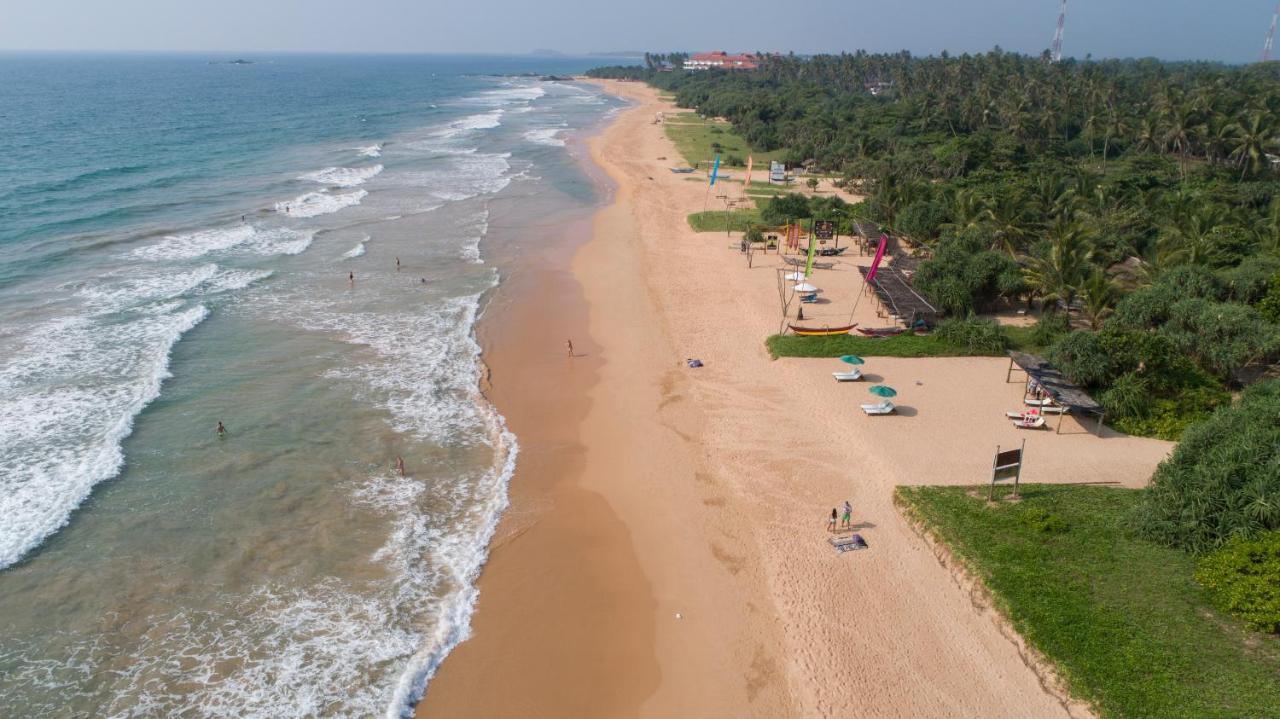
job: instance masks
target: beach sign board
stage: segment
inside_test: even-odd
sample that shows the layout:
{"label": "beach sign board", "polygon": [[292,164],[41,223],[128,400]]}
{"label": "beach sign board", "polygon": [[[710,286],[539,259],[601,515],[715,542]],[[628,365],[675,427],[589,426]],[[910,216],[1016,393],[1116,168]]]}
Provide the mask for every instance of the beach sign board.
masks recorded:
{"label": "beach sign board", "polygon": [[835,225],[834,221],[828,220],[814,220],[814,233],[816,238],[823,241],[833,239],[835,232]]}
{"label": "beach sign board", "polygon": [[785,182],[786,178],[785,164],[777,161],[771,161],[770,166],[770,182]]}
{"label": "beach sign board", "polygon": [[998,444],[993,462],[993,467],[989,497],[989,501],[994,501],[994,494],[996,483],[1000,481],[1006,481],[1010,479],[1014,480],[1014,496],[1017,496],[1025,448],[1025,438],[1021,446],[1016,449],[1002,451]]}

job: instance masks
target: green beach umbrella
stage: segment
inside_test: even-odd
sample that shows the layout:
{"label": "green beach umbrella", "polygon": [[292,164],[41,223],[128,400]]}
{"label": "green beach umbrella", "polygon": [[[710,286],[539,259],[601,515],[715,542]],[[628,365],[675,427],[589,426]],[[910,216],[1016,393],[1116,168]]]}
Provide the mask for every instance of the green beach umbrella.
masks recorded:
{"label": "green beach umbrella", "polygon": [[890,398],[896,396],[897,392],[891,387],[883,385],[876,385],[869,388],[869,391],[873,394],[881,397]]}
{"label": "green beach umbrella", "polygon": [[842,361],[851,365],[861,365],[865,363],[864,359],[855,355],[845,355],[838,358]]}

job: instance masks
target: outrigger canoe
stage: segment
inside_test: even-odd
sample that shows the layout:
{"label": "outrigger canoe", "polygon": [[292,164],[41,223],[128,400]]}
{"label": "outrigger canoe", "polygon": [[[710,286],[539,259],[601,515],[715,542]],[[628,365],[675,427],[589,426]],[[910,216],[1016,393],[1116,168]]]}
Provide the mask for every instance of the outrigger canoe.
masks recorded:
{"label": "outrigger canoe", "polygon": [[789,329],[798,336],[830,336],[847,334],[857,326],[857,323],[851,325],[838,327],[826,327],[818,328],[804,327],[788,324]]}
{"label": "outrigger canoe", "polygon": [[876,338],[893,336],[903,333],[906,329],[895,327],[887,328],[865,328],[856,330],[861,334],[868,337]]}

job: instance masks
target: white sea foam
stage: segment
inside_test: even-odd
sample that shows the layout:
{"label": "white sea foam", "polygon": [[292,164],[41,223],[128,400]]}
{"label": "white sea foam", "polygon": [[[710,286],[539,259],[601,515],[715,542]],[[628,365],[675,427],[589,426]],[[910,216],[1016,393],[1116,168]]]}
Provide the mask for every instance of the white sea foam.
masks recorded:
{"label": "white sea foam", "polygon": [[546,95],[546,91],[542,87],[534,86],[515,86],[491,90],[480,92],[476,99],[480,102],[487,104],[504,105],[515,103],[526,103],[531,102]]}
{"label": "white sea foam", "polygon": [[0,570],[12,564],[63,526],[96,484],[117,474],[124,461],[120,443],[131,433],[134,417],[159,394],[161,384],[168,376],[169,351],[181,336],[208,316],[206,308],[198,305],[186,309],[136,314],[126,320],[73,316],[51,321],[31,329],[16,352],[0,366],[0,518]]}
{"label": "white sea foam", "polygon": [[510,153],[476,153],[451,157],[437,169],[406,174],[404,178],[405,183],[424,188],[434,197],[446,201],[461,201],[482,195],[495,193],[506,187],[512,181],[508,174]]}
{"label": "white sea foam", "polygon": [[305,250],[312,241],[313,231],[301,231],[288,228],[261,228],[247,223],[235,226],[205,230],[189,233],[167,236],[157,243],[135,249],[130,253],[133,258],[152,260],[182,260],[195,259],[206,255],[236,250],[262,255],[297,254]]}
{"label": "white sea foam", "polygon": [[382,172],[384,167],[380,164],[358,168],[332,167],[302,175],[298,179],[337,187],[346,188],[354,187],[363,184],[368,180]]}
{"label": "white sea foam", "polygon": [[356,245],[342,255],[343,258],[351,259],[359,257],[365,254],[366,250],[366,242],[370,240],[370,235],[365,235]]}
{"label": "white sea foam", "polygon": [[337,212],[348,207],[358,205],[368,194],[366,190],[360,189],[350,193],[338,194],[330,194],[324,191],[307,193],[287,202],[279,202],[275,204],[276,211],[296,218],[308,218]]}
{"label": "white sea foam", "polygon": [[379,144],[368,146],[355,148],[361,156],[373,158],[381,157],[383,145]]}
{"label": "white sea foam", "polygon": [[540,128],[532,129],[524,133],[524,137],[527,141],[537,144],[562,147],[565,146],[565,141],[557,136],[564,131],[564,128],[557,127],[555,128]]}
{"label": "white sea foam", "polygon": [[502,117],[505,113],[504,109],[499,108],[487,112],[470,115],[451,122],[446,126],[433,132],[433,136],[443,138],[455,138],[474,131],[492,129],[500,126]]}

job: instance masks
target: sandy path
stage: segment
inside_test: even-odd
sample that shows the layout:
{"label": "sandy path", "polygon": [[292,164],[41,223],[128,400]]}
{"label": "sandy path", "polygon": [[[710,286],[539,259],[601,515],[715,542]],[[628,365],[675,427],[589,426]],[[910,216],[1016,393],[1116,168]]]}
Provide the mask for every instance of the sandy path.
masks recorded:
{"label": "sandy path", "polygon": [[[840,365],[829,360],[769,360],[761,341],[778,326],[775,256],[755,257],[752,270],[722,236],[692,234],[683,217],[703,207],[704,188],[666,170],[677,160],[674,147],[648,119],[664,106],[647,87],[614,83],[609,88],[640,103],[598,143],[597,160],[630,191],[619,191],[629,216],[583,250],[576,267],[592,309],[592,333],[606,350],[599,394],[623,391],[663,374],[666,406],[686,422],[696,449],[697,496],[706,516],[703,541],[728,575],[764,576],[769,604],[760,610],[782,629],[783,647],[761,649],[762,664],[783,669],[796,714],[803,716],[1061,716],[1067,713],[1059,699],[1046,691],[992,618],[979,610],[892,506],[892,487],[903,483],[964,484],[984,482],[996,444],[1011,446],[1027,438],[1027,481],[1103,481],[1139,485],[1169,449],[1168,443],[1114,436],[1100,440],[1069,421],[1062,434],[1021,432],[1002,417],[1020,403],[1021,384],[1005,384],[1007,361],[998,359],[870,359],[863,371],[900,389],[901,416],[869,419],[857,407],[869,397],[863,384],[837,386],[828,373]],[[852,263],[870,260],[858,257],[813,277],[831,303],[807,310],[815,323],[842,324],[862,283]],[[847,497],[873,550],[841,556],[826,546],[825,515]],[[645,306],[654,306],[669,343],[634,336],[632,325]],[[617,301],[628,272],[640,272],[650,302]],[[865,299],[854,318],[865,326],[879,326],[874,300]],[[694,372],[680,367],[684,357],[700,357],[708,366]],[[772,713],[750,705],[726,714],[768,716]],[[718,618],[689,615],[682,630]],[[660,620],[658,663],[665,666]],[[691,536],[681,551],[695,551],[698,539]],[[749,673],[722,681],[751,681]],[[610,350],[628,347],[622,358]]]}

